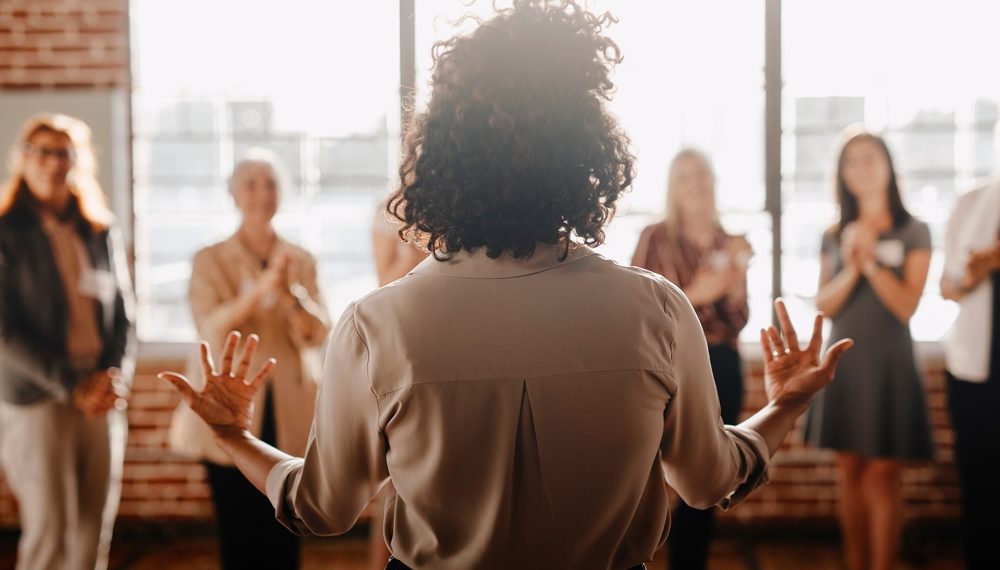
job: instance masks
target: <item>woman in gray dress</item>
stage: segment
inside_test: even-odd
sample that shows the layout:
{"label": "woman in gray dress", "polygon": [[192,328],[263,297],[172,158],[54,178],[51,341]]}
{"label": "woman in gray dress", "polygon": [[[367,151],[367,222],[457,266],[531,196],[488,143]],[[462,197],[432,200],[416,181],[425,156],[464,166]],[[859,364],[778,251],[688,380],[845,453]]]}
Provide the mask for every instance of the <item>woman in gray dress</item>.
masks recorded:
{"label": "woman in gray dress", "polygon": [[904,461],[931,460],[933,453],[922,382],[917,367],[908,323],[918,304],[926,282],[931,252],[928,226],[912,217],[903,206],[891,158],[883,138],[868,132],[852,129],[845,131],[837,165],[836,186],[841,220],[823,236],[820,285],[816,300],[818,308],[833,320],[830,342],[851,336],[863,347],[844,357],[835,380],[813,403],[807,423],[807,439],[817,446],[836,450],[839,475],[840,515],[848,568],[852,570],[894,568],[901,529],[901,469]]}

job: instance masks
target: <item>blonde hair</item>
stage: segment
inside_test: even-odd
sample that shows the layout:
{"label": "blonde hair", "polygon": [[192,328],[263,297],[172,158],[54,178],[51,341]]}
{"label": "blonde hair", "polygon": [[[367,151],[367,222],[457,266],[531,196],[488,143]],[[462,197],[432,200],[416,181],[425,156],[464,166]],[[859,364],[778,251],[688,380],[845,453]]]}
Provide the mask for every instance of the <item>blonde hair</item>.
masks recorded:
{"label": "blonde hair", "polygon": [[667,188],[667,208],[665,222],[668,238],[675,243],[680,234],[682,224],[679,192],[676,181],[677,170],[681,161],[687,158],[694,158],[702,162],[712,177],[713,210],[712,214],[717,226],[721,227],[715,196],[715,174],[711,163],[706,154],[696,148],[688,147],[679,151],[671,160],[668,171]]}
{"label": "blonde hair", "polygon": [[20,193],[27,190],[24,178],[24,147],[37,133],[48,132],[63,135],[69,139],[75,157],[71,168],[67,176],[67,184],[71,194],[77,201],[81,215],[95,231],[101,231],[108,228],[113,220],[113,215],[108,206],[103,192],[96,178],[97,167],[96,160],[91,143],[91,130],[83,121],[66,115],[49,113],[41,113],[30,118],[23,126],[10,152],[9,167],[9,177],[0,187],[0,216],[7,214],[13,207]]}

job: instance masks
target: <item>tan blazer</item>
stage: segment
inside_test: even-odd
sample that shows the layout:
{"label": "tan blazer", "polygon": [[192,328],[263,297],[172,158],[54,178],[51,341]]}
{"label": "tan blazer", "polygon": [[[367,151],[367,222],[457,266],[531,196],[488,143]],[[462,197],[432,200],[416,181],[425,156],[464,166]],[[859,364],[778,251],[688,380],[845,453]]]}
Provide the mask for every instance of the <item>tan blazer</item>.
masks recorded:
{"label": "tan blazer", "polygon": [[[277,357],[278,364],[266,386],[272,391],[278,447],[287,453],[298,455],[304,453],[313,416],[316,391],[322,356],[318,348],[329,332],[328,325],[312,332],[310,341],[292,338],[287,322],[289,311],[296,310],[286,303],[274,302],[269,307],[266,300],[254,316],[237,328],[245,337],[251,333],[259,334],[260,344],[251,369],[257,368],[267,357]],[[218,353],[229,330],[216,324],[210,317],[219,306],[233,300],[263,272],[259,262],[234,235],[223,242],[201,249],[194,257],[189,292],[189,300],[199,338],[209,341]],[[231,460],[216,445],[210,429],[183,402],[174,414],[169,436],[170,446],[174,451],[221,464],[231,464]],[[308,251],[280,239],[274,255],[286,250],[290,255],[288,270],[290,283],[304,286],[313,300],[325,310],[325,302],[317,283],[316,261]],[[265,390],[261,390],[256,398],[252,432],[259,436],[262,428]],[[188,378],[197,389],[201,387],[202,379],[195,347],[188,362]]]}

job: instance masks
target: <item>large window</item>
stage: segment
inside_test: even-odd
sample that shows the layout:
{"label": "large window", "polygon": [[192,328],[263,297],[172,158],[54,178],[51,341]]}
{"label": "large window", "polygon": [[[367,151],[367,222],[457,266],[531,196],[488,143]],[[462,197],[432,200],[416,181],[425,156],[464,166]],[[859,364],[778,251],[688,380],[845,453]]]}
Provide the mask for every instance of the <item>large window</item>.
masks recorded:
{"label": "large window", "polygon": [[[771,274],[770,216],[764,210],[764,2],[699,1],[637,2],[601,0],[587,3],[594,12],[609,11],[620,20],[609,28],[609,34],[619,45],[625,58],[613,75],[618,91],[610,106],[629,135],[637,155],[635,184],[608,230],[608,240],[600,252],[620,262],[629,263],[641,229],[663,216],[668,165],[675,152],[690,145],[701,149],[711,157],[717,176],[718,204],[728,231],[747,235],[757,253],[750,270],[751,321],[744,331],[749,339],[757,336],[753,331],[770,322]],[[479,2],[470,6],[457,0],[416,1],[417,88],[419,103],[426,94],[433,43],[475,27],[474,19],[461,19],[466,12],[485,17],[490,11],[490,2]]]}
{"label": "large window", "polygon": [[956,307],[941,298],[938,288],[942,264],[941,248],[946,221],[955,197],[989,173],[996,163],[996,137],[1000,106],[1000,76],[988,70],[990,56],[997,53],[994,24],[1000,17],[1000,4],[968,1],[947,4],[917,3],[900,0],[856,0],[827,3],[787,0],[783,4],[783,213],[783,287],[786,297],[800,308],[792,313],[801,317],[809,314],[818,283],[820,234],[836,220],[832,183],[835,139],[842,128],[857,122],[884,133],[893,156],[908,209],[931,227],[934,253],[925,294],[911,327],[916,340],[937,341],[955,317]]}
{"label": "large window", "polygon": [[199,248],[229,236],[239,220],[225,184],[234,162],[251,147],[269,148],[279,156],[290,179],[275,224],[282,235],[312,251],[319,261],[320,281],[335,315],[351,300],[376,286],[369,235],[376,203],[386,191],[398,153],[398,9],[389,2],[325,3],[302,0],[275,0],[219,2],[132,0],[135,89],[133,94],[137,296],[139,303],[140,338],[146,341],[186,341],[195,339],[186,297],[192,255]]}
{"label": "large window", "polygon": [[[619,91],[610,106],[631,137],[637,156],[638,178],[609,229],[603,254],[627,263],[643,226],[663,216],[667,166],[674,152],[689,145],[704,150],[714,161],[722,220],[729,231],[747,235],[756,253],[750,269],[751,317],[745,337],[771,321],[772,223],[781,208],[781,289],[804,326],[814,308],[820,236],[836,214],[829,177],[837,132],[858,121],[887,135],[910,210],[931,225],[935,247],[940,249],[944,222],[956,195],[971,187],[997,163],[1000,77],[989,68],[1000,6],[971,0],[949,3],[943,19],[934,5],[895,0],[853,0],[835,3],[713,0],[652,2],[593,0],[584,3],[594,11],[610,10],[620,21],[609,30],[625,56],[614,76]],[[493,3],[486,0],[415,0],[352,3],[275,0],[216,2],[132,0],[135,89],[133,96],[137,278],[143,340],[193,340],[185,293],[194,250],[232,233],[237,219],[224,183],[234,161],[248,147],[263,146],[278,152],[292,178],[277,224],[282,233],[313,251],[320,260],[321,281],[334,312],[375,285],[368,233],[376,202],[395,181],[400,125],[399,100],[402,61],[415,60],[417,106],[426,102],[432,43],[475,27],[465,13],[488,17]],[[772,57],[782,68],[781,117],[765,117],[765,6],[782,6],[782,53]],[[917,340],[938,340],[955,312],[936,289],[942,260],[937,249],[927,291],[912,325]],[[765,200],[765,126],[781,123],[781,199]]]}

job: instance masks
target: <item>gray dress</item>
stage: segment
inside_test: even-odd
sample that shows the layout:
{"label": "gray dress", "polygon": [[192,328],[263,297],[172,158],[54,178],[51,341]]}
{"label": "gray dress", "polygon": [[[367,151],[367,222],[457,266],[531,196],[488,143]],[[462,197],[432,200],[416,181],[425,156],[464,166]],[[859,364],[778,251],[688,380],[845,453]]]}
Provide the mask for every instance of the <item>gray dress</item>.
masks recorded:
{"label": "gray dress", "polygon": [[[851,337],[857,344],[842,357],[833,382],[815,398],[807,416],[806,441],[818,447],[853,453],[872,458],[889,458],[901,460],[928,460],[934,457],[923,384],[914,356],[914,347],[908,324],[900,322],[881,302],[867,281],[862,277],[839,313],[834,317],[829,344]],[[912,219],[880,236],[877,251],[879,263],[901,277],[903,260],[910,251],[931,248],[929,229],[925,223]],[[823,236],[822,254],[827,262],[832,262],[835,276],[843,267],[838,236],[831,231]]]}

